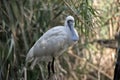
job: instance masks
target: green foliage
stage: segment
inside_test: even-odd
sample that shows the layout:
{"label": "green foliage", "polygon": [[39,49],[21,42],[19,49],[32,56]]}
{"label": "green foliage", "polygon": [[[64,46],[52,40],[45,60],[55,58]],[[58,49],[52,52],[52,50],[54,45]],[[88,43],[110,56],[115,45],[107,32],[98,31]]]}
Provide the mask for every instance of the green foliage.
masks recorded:
{"label": "green foliage", "polygon": [[[22,80],[24,77],[24,72],[23,70],[25,65],[25,61],[26,55],[28,51],[30,48],[41,35],[50,28],[53,27],[57,25],[64,24],[64,20],[67,15],[72,15],[75,17],[76,23],[76,28],[79,34],[80,35],[81,35],[86,39],[81,39],[81,41],[85,41],[86,44],[83,46],[86,47],[87,42],[91,40],[95,34],[94,28],[96,28],[101,25],[105,26],[104,25],[105,19],[107,17],[103,17],[99,16],[98,12],[93,7],[92,0],[1,0],[0,3],[0,80]],[[27,75],[28,80],[37,80],[35,79],[39,78],[39,69],[36,69],[33,71],[28,70],[28,77]],[[81,69],[76,68],[77,71],[75,72],[82,73],[82,71],[78,71]],[[106,30],[101,32],[104,36],[105,33],[103,34]],[[65,66],[68,66],[67,62],[65,62]],[[46,70],[44,70],[45,74],[47,74]],[[79,48],[81,43],[77,43],[79,44]],[[103,18],[103,22],[101,21]]]}

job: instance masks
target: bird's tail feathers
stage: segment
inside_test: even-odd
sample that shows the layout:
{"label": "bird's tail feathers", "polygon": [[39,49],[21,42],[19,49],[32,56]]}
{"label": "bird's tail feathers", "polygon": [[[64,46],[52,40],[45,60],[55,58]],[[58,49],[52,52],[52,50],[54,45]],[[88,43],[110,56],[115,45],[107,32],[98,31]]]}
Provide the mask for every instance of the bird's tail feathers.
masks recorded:
{"label": "bird's tail feathers", "polygon": [[26,57],[26,63],[31,62],[33,60],[34,60],[33,50],[33,46],[28,53]]}

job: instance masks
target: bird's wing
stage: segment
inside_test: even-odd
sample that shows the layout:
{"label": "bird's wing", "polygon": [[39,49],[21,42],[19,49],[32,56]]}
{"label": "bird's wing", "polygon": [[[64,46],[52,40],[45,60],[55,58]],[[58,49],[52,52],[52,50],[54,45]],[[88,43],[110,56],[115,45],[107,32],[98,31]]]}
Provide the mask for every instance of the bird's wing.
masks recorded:
{"label": "bird's wing", "polygon": [[[63,34],[63,38],[61,39],[64,39],[64,33],[65,35],[64,27],[62,26],[57,26],[59,27],[55,27],[49,30],[45,33],[44,33],[42,37],[39,38],[39,40],[37,40],[35,44],[33,46],[29,51],[26,57],[26,62],[30,62],[35,59],[34,56],[39,55],[45,55],[43,54],[44,52],[48,52],[44,54],[48,54],[49,49],[50,51],[51,51],[55,50],[53,49],[50,50],[50,48],[51,48],[53,44],[54,46],[56,42],[57,42],[61,43],[58,41],[63,41],[60,39],[61,40],[57,40],[62,37]],[[58,36],[59,34],[59,38]],[[46,51],[45,50],[46,48]]]}
{"label": "bird's wing", "polygon": [[65,29],[66,28],[61,27],[58,27],[54,28],[48,31],[35,43],[34,48],[34,56],[51,56],[51,55],[55,56],[59,56],[60,55],[59,52],[60,52],[69,46],[68,42],[69,38],[69,37]]}

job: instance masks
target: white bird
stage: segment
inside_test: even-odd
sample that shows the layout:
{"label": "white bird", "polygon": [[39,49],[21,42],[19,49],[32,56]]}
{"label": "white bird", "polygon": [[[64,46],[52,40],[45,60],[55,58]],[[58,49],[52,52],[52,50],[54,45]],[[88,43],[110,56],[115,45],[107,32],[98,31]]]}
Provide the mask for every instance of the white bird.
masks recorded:
{"label": "white bird", "polygon": [[74,27],[75,21],[74,23],[74,18],[71,16],[70,16],[66,17],[66,18],[64,26],[57,26],[52,28],[45,33],[44,32],[43,36],[40,37],[29,51],[26,57],[26,63],[33,61],[32,65],[31,66],[32,70],[34,66],[40,61],[45,61],[49,62],[48,65],[48,71],[50,77],[50,70],[52,69],[53,74],[54,72],[54,62],[55,58],[60,56],[64,51],[68,49],[68,47],[70,47],[75,42],[79,40],[79,37],[77,32],[75,28]]}

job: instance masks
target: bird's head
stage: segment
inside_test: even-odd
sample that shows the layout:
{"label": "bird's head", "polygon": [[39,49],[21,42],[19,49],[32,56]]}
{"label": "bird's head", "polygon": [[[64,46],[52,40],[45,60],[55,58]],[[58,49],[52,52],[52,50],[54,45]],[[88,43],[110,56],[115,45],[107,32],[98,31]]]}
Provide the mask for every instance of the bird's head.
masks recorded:
{"label": "bird's head", "polygon": [[75,20],[74,22],[74,17],[72,16],[68,16],[67,18],[66,16],[65,26],[70,30],[71,34],[70,34],[72,37],[73,42],[74,41],[78,41],[79,39],[78,33],[77,32],[74,28]]}
{"label": "bird's head", "polygon": [[74,27],[75,22],[74,21],[74,17],[72,16],[68,16],[67,18],[66,16],[65,26],[73,26]]}

